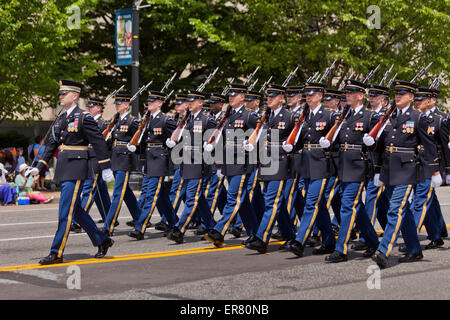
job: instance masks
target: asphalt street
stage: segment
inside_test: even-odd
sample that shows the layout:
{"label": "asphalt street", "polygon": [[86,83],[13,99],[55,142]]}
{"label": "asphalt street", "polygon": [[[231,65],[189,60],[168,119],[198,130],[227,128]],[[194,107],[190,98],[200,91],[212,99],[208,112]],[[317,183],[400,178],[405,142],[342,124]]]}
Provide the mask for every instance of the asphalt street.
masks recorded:
{"label": "asphalt street", "polygon": [[[278,251],[279,242],[272,242],[267,253],[262,255],[244,248],[240,242],[247,237],[237,239],[227,233],[225,248],[218,249],[189,230],[185,237],[185,243],[176,245],[152,227],[147,230],[145,240],[137,241],[126,235],[132,229],[124,223],[132,218],[124,204],[122,208],[114,238],[115,243],[104,259],[92,258],[98,249],[92,246],[86,233],[70,233],[64,256],[65,264],[39,267],[38,261],[48,254],[57,224],[57,203],[19,207],[11,206],[0,208],[0,299],[195,299],[208,300],[275,299],[279,300],[300,299],[450,299],[450,239],[446,239],[443,248],[424,251],[424,260],[409,264],[397,264],[400,253],[395,249],[389,260],[388,268],[379,271],[371,259],[363,259],[360,252],[349,251],[349,261],[337,264],[324,263],[324,256],[311,256],[312,248],[307,248],[304,257],[298,258],[288,252]],[[450,224],[450,187],[441,187],[437,191],[446,222]],[[94,204],[90,213],[96,221],[100,216]],[[423,246],[428,243],[426,232],[422,230],[420,237]],[[153,224],[161,219],[156,210],[151,219]],[[400,237],[398,243],[404,242]]]}

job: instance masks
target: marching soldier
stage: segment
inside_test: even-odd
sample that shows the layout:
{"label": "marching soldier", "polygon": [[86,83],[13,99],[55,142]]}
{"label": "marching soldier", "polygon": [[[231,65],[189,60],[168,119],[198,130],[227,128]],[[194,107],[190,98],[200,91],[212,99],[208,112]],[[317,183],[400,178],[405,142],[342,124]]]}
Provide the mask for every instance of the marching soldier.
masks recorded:
{"label": "marching soldier", "polygon": [[[203,160],[203,139],[206,130],[215,128],[216,124],[214,118],[208,117],[203,113],[202,108],[206,95],[205,93],[193,90],[190,90],[188,94],[189,107],[190,115],[185,127],[182,143],[183,149],[183,161],[180,167],[180,174],[186,184],[186,198],[183,212],[178,222],[170,232],[167,238],[181,244],[184,240],[184,234],[194,214],[198,209],[203,223],[208,230],[214,227],[215,223],[207,202],[204,196],[204,191],[203,179],[210,177],[212,170],[210,165],[206,164]],[[165,142],[169,148],[173,148],[177,144],[173,140],[169,139]],[[178,151],[174,149],[172,152]]]}
{"label": "marching soldier", "polygon": [[306,82],[305,88],[306,101],[309,109],[307,118],[303,124],[298,141],[294,147],[294,151],[300,155],[297,170],[303,178],[305,183],[305,207],[296,238],[288,245],[288,250],[299,256],[303,256],[304,247],[310,235],[314,222],[322,233],[322,246],[313,250],[313,254],[321,254],[332,253],[335,248],[335,238],[325,200],[324,193],[328,180],[332,174],[331,167],[331,161],[329,153],[323,150],[318,141],[327,133],[334,123],[331,112],[325,109],[321,103],[323,96],[325,85],[318,83]]}
{"label": "marching soldier", "polygon": [[[345,90],[347,98],[347,103],[350,108],[343,122],[335,142],[339,147],[339,165],[337,175],[341,185],[341,189],[342,197],[340,215],[340,227],[337,241],[335,251],[324,259],[328,262],[338,262],[347,261],[348,257],[348,244],[354,223],[356,222],[367,244],[368,248],[363,257],[369,257],[374,254],[379,243],[377,235],[369,219],[362,201],[362,194],[368,172],[368,163],[366,146],[363,147],[363,136],[371,130],[379,120],[378,116],[366,109],[363,104],[364,95],[367,87],[364,83],[354,80],[346,80],[346,85]],[[320,145],[325,148],[329,147],[331,143],[325,137],[320,139]]]}
{"label": "marching soldier", "polygon": [[283,107],[284,97],[286,88],[282,86],[274,84],[269,84],[266,91],[268,98],[268,107],[271,109],[268,121],[263,124],[263,129],[267,129],[267,139],[264,149],[266,152],[266,159],[261,159],[260,176],[263,182],[263,192],[265,208],[263,216],[254,240],[245,244],[246,248],[263,253],[267,252],[267,247],[275,220],[277,220],[280,232],[283,237],[286,241],[290,241],[296,236],[286,208],[286,200],[284,194],[285,183],[289,176],[289,161],[286,153],[282,148],[282,143],[286,140],[293,128],[294,124],[294,119],[291,113]]}
{"label": "marching soldier", "polygon": [[140,209],[135,196],[128,184],[129,175],[133,167],[133,154],[128,150],[127,146],[137,130],[139,124],[137,119],[128,112],[129,104],[132,95],[126,94],[117,94],[115,97],[115,104],[118,115],[118,120],[111,132],[112,147],[111,166],[114,173],[115,180],[110,210],[108,211],[103,230],[107,234],[112,236],[123,201],[125,202],[135,223],[139,218]]}
{"label": "marching soldier", "polygon": [[98,246],[98,251],[95,257],[100,258],[105,256],[108,250],[114,243],[110,238],[99,230],[93,220],[83,209],[80,202],[80,196],[84,179],[94,179],[93,173],[89,170],[88,149],[88,144],[91,144],[95,152],[104,181],[112,181],[113,177],[111,169],[107,146],[92,115],[78,107],[78,101],[83,85],[77,82],[69,80],[60,80],[59,98],[60,104],[66,111],[56,119],[55,124],[52,128],[52,134],[47,144],[43,155],[36,167],[29,172],[34,175],[46,166],[58,147],[60,151],[55,172],[55,180],[61,181],[61,196],[59,204],[59,211],[58,226],[49,255],[38,262],[42,265],[54,264],[63,262],[63,253],[69,234],[71,222],[75,218],[83,229],[87,232],[94,246]]}
{"label": "marching soldier", "polygon": [[[417,88],[415,84],[403,81],[394,81],[395,95],[395,108],[381,135],[377,145],[382,151],[377,163],[381,163],[381,172],[375,174],[374,181],[379,187],[383,182],[386,187],[386,194],[389,200],[388,221],[383,236],[377,251],[371,258],[382,268],[387,265],[388,259],[396,242],[400,228],[406,245],[406,255],[399,259],[399,263],[416,261],[423,258],[422,250],[418,238],[414,219],[408,199],[416,184],[424,180],[423,166],[429,165],[433,173],[432,180],[436,179],[438,173],[438,166],[433,164],[437,158],[437,150],[432,138],[427,132],[428,124],[426,116],[413,109],[411,105]],[[369,145],[375,142],[365,138],[364,143]]]}
{"label": "marching soldier", "polygon": [[[175,121],[162,113],[161,108],[167,96],[166,93],[150,90],[147,102],[150,115],[142,134],[145,139],[142,139],[141,146],[145,153],[145,158],[144,173],[147,179],[147,187],[145,191],[143,207],[135,226],[135,230],[130,232],[129,236],[139,240],[143,239],[146,228],[156,206],[158,206],[158,211],[165,216],[166,220],[171,228],[176,224],[178,220],[164,185],[164,177],[170,174],[170,153],[168,149],[165,145],[165,141],[170,138],[176,127]],[[133,152],[134,148],[128,148]]]}
{"label": "marching soldier", "polygon": [[223,247],[225,233],[236,216],[239,212],[244,223],[248,235],[252,236],[256,233],[257,223],[255,214],[249,200],[247,187],[250,174],[253,168],[249,161],[249,157],[241,147],[245,139],[245,131],[255,128],[257,119],[255,114],[247,110],[244,106],[244,100],[247,89],[247,85],[231,84],[228,91],[229,99],[229,104],[232,109],[231,113],[226,121],[222,131],[224,146],[222,170],[222,174],[227,177],[228,184],[227,197],[227,201],[224,208],[222,217],[217,223],[214,228],[205,235],[206,240],[213,243],[217,247]]}

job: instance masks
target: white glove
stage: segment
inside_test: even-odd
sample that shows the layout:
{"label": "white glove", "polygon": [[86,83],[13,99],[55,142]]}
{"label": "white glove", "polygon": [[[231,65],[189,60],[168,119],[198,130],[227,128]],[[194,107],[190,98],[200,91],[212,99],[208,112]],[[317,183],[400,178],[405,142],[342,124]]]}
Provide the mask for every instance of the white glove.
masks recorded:
{"label": "white glove", "polygon": [[450,141],[448,144],[448,148],[450,149]]}
{"label": "white glove", "polygon": [[288,153],[292,151],[293,150],[293,146],[289,144],[286,143],[286,141],[283,141],[282,146],[283,150]]}
{"label": "white glove", "polygon": [[214,148],[215,147],[211,144],[208,144],[208,143],[206,140],[203,145],[204,150],[208,152],[212,152]]}
{"label": "white glove", "polygon": [[329,140],[325,137],[321,137],[319,141],[319,143],[322,148],[326,148],[330,147],[331,144]]}
{"label": "white glove", "polygon": [[131,152],[135,152],[136,150],[136,146],[128,144],[127,145],[127,149]]}
{"label": "white glove", "polygon": [[450,185],[450,174],[446,175],[446,184],[449,185]]}
{"label": "white glove", "polygon": [[371,145],[375,144],[375,140],[367,133],[366,133],[363,138],[363,140],[364,144],[368,146],[373,146]]}
{"label": "white glove", "polygon": [[166,140],[166,143],[167,147],[172,148],[177,144],[172,140],[169,138]]}
{"label": "white glove", "polygon": [[25,176],[28,177],[30,175],[35,176],[39,174],[39,170],[35,167],[28,167],[25,172]]}
{"label": "white glove", "polygon": [[219,169],[216,171],[216,175],[220,178],[218,179],[221,179],[225,176],[221,173],[221,169]]}
{"label": "white glove", "polygon": [[110,169],[106,169],[102,170],[102,177],[104,181],[108,183],[109,182],[110,182],[115,179],[114,178],[113,171]]}
{"label": "white glove", "polygon": [[431,182],[434,188],[437,188],[441,186],[443,181],[441,175],[439,174],[437,175],[433,175],[431,178]]}
{"label": "white glove", "polygon": [[378,173],[377,172],[374,176],[374,185],[377,187],[381,187],[383,183],[380,179],[380,174]]}
{"label": "white glove", "polygon": [[249,141],[245,140],[244,140],[243,144],[244,150],[250,152],[254,150],[254,146],[251,144],[247,142]]}

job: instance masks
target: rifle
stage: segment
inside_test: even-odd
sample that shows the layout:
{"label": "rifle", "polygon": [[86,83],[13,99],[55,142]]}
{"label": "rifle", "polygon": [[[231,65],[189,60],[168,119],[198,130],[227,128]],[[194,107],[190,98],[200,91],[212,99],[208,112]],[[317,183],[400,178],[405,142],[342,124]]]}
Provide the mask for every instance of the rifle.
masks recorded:
{"label": "rifle", "polygon": [[259,91],[260,93],[264,91],[265,91],[265,90],[270,82],[272,80],[273,76],[270,76],[270,77],[262,86]]}
{"label": "rifle", "polygon": [[392,69],[394,65],[393,63],[390,68],[386,71],[378,85],[381,86],[384,81],[386,80],[392,70]]}
{"label": "rifle", "polygon": [[199,87],[197,87],[196,91],[203,91],[205,89],[206,85],[210,82],[217,72],[219,68],[218,66],[207,78]]}
{"label": "rifle", "polygon": [[[395,108],[396,108],[395,99],[393,99],[390,104],[385,114],[381,117],[379,121],[372,129],[368,134],[371,137],[376,141],[379,137],[383,131],[386,125],[386,124]],[[419,78],[424,75],[426,70],[430,67],[432,63],[429,64],[429,65],[424,68],[423,68],[414,76],[410,82],[412,83],[418,78]]]}
{"label": "rifle", "polygon": [[268,118],[270,114],[271,110],[269,107],[266,107],[266,109],[261,119],[257,124],[254,130],[248,139],[248,144],[252,146],[253,147],[257,142],[262,125],[265,123]]}
{"label": "rifle", "polygon": [[388,84],[388,88],[390,88],[393,82],[396,78],[398,74],[397,72],[391,79]]}
{"label": "rifle", "polygon": [[432,89],[437,89],[440,85],[442,81],[441,82],[441,77],[443,74],[443,70],[433,81],[429,88]]}
{"label": "rifle", "polygon": [[213,133],[208,140],[206,145],[205,148],[206,151],[210,152],[213,150],[214,146],[214,142],[219,139],[221,133],[225,124],[225,123],[231,114],[232,109],[231,105],[228,105],[228,106],[224,114],[224,115],[218,123]]}
{"label": "rifle", "polygon": [[[224,95],[226,95],[228,93],[229,89],[229,85],[226,85],[221,94]],[[233,82],[235,78],[234,77],[230,80],[229,84],[233,83]]]}
{"label": "rifle", "polygon": [[326,70],[318,82],[320,83],[325,79],[327,78],[330,72],[334,67],[335,64],[337,60],[334,60],[331,66],[326,69]]}
{"label": "rifle", "polygon": [[248,91],[249,91],[253,90],[254,86],[255,86],[259,79],[257,79],[248,87]]}
{"label": "rifle", "polygon": [[369,80],[370,82],[370,80],[379,68],[380,66],[380,64],[378,64],[376,68],[371,70],[370,72],[363,81],[363,83],[367,83]]}
{"label": "rifle", "polygon": [[245,83],[246,86],[248,86],[248,85],[255,75],[257,71],[258,71],[260,67],[258,66],[254,71],[253,73],[249,75]]}
{"label": "rifle", "polygon": [[121,91],[125,86],[126,85],[122,85],[119,89],[116,90],[111,93],[105,98],[105,102],[103,103],[105,103],[111,98],[115,97],[119,91]]}
{"label": "rifle", "polygon": [[293,71],[291,71],[283,83],[282,86],[285,87],[287,86],[296,73],[299,67],[298,65]]}
{"label": "rifle", "polygon": [[302,113],[299,118],[295,123],[294,127],[292,131],[288,137],[286,141],[286,145],[288,146],[292,146],[295,144],[298,133],[301,131],[301,128],[308,114],[309,108],[308,104],[305,104]]}

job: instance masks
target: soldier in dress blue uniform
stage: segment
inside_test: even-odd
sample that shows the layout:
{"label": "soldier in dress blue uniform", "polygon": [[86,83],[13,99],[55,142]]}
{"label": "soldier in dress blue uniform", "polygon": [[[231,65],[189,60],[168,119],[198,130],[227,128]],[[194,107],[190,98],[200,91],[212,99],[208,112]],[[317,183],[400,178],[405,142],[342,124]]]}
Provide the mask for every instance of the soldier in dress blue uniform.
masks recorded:
{"label": "soldier in dress blue uniform", "polygon": [[[98,160],[96,159],[95,152],[91,146],[89,146],[89,150],[90,163],[93,168],[91,170],[95,173],[96,179],[90,180],[85,180],[82,191],[81,205],[88,214],[94,201],[102,218],[99,222],[103,223],[109,210],[111,205],[111,201],[105,181],[102,179],[100,169],[98,165]],[[102,114],[104,109],[104,100],[93,97],[88,97],[87,106],[89,112],[94,118],[101,132],[105,130],[109,122],[102,118]]]}
{"label": "soldier in dress blue uniform", "polygon": [[[179,221],[176,215],[165,188],[164,182],[164,178],[170,174],[170,152],[164,142],[170,138],[176,127],[176,123],[172,118],[168,117],[161,112],[161,108],[166,98],[167,94],[158,91],[150,90],[147,101],[148,103],[149,118],[142,133],[141,147],[145,152],[145,156],[144,173],[147,181],[142,210],[135,226],[135,230],[129,233],[129,236],[139,240],[143,239],[146,228],[156,206],[158,206],[158,211],[165,216],[166,220],[171,228]],[[129,146],[129,150],[133,152],[135,148]]]}
{"label": "soldier in dress blue uniform", "polygon": [[294,148],[294,153],[298,153],[300,157],[297,170],[303,178],[305,183],[305,206],[296,239],[289,244],[288,250],[299,256],[303,255],[304,247],[310,235],[315,222],[322,235],[322,244],[320,248],[313,250],[313,254],[321,254],[332,253],[335,248],[335,238],[325,200],[324,193],[328,180],[332,174],[332,165],[329,152],[323,150],[318,141],[330,130],[334,123],[334,119],[331,112],[327,110],[322,106],[321,102],[325,88],[325,84],[308,82],[305,85],[306,101],[309,109],[307,118],[304,123],[297,142]]}
{"label": "soldier in dress blue uniform", "polygon": [[246,248],[263,253],[267,251],[268,244],[275,221],[277,220],[280,232],[284,240],[289,241],[295,238],[295,232],[287,211],[284,190],[286,181],[289,177],[289,159],[285,150],[281,147],[291,132],[294,126],[294,117],[288,110],[283,107],[284,97],[286,88],[282,86],[274,84],[269,84],[266,91],[268,98],[268,106],[271,111],[267,121],[263,124],[263,128],[267,133],[267,139],[264,144],[265,158],[261,158],[261,164],[259,170],[261,179],[263,182],[263,192],[265,208],[263,216],[254,240],[246,243]]}
{"label": "soldier in dress blue uniform", "polygon": [[[180,174],[186,184],[186,198],[183,212],[178,222],[167,237],[177,243],[182,243],[184,240],[184,234],[194,214],[198,209],[202,221],[208,230],[214,227],[215,222],[207,202],[204,196],[204,191],[203,179],[210,177],[212,173],[211,165],[207,164],[203,159],[203,140],[208,138],[204,133],[209,129],[214,129],[216,125],[214,118],[206,116],[202,110],[203,103],[206,97],[205,93],[194,90],[190,90],[188,96],[190,116],[186,124],[181,143],[183,154],[183,160],[180,167]],[[169,148],[173,148],[177,143],[169,139],[165,142]],[[172,150],[173,153],[178,150]]]}
{"label": "soldier in dress blue uniform", "polygon": [[[384,230],[387,222],[387,213],[389,205],[384,190],[384,186],[375,186],[373,177],[376,169],[379,173],[380,168],[374,169],[374,157],[377,156],[371,148],[368,152],[370,164],[369,170],[371,171],[366,187],[365,208],[372,225],[374,226],[377,218],[383,230]],[[389,101],[389,88],[371,83],[368,87],[369,99],[369,108],[380,117],[382,115],[386,112],[386,107]],[[360,235],[358,241],[350,247],[357,251],[368,249],[365,239]]]}
{"label": "soldier in dress blue uniform", "polygon": [[[381,163],[381,171],[375,174],[374,181],[376,186],[385,183],[387,196],[389,200],[388,220],[383,237],[377,251],[372,258],[381,268],[385,267],[397,239],[400,228],[406,245],[406,255],[398,260],[401,262],[413,262],[423,258],[422,250],[419,242],[413,215],[411,211],[408,199],[416,184],[424,181],[423,167],[430,165],[433,175],[438,174],[438,165],[433,165],[437,158],[437,150],[432,137],[427,132],[429,125],[426,116],[411,107],[417,87],[415,84],[403,81],[394,81],[395,93],[395,108],[381,135],[377,145],[380,149],[380,156],[377,163]],[[364,139],[364,144],[369,145],[375,142]]]}
{"label": "soldier in dress blue uniform", "polygon": [[128,112],[131,95],[127,94],[116,94],[115,99],[116,110],[118,113],[118,118],[117,122],[111,131],[112,154],[111,159],[115,180],[110,210],[108,211],[103,230],[107,234],[112,235],[115,227],[123,201],[125,202],[132,217],[134,224],[139,219],[140,211],[136,198],[128,183],[129,176],[130,172],[133,168],[133,154],[128,150],[127,146],[137,130],[139,125],[138,120]]}
{"label": "soldier in dress blue uniform", "polygon": [[[369,219],[362,201],[362,195],[366,178],[369,172],[369,167],[367,153],[367,148],[363,143],[363,135],[368,132],[378,123],[379,119],[378,115],[366,109],[363,104],[364,95],[367,87],[364,83],[354,80],[346,80],[346,85],[345,89],[347,98],[347,103],[350,107],[334,143],[339,146],[339,157],[338,178],[341,184],[341,189],[342,197],[340,215],[341,222],[335,251],[324,259],[328,262],[338,262],[347,261],[348,257],[348,245],[352,228],[356,222],[368,246],[368,249],[363,256],[368,257],[374,254],[379,243],[377,235]],[[322,147],[329,148],[331,143],[324,136],[319,142]]]}
{"label": "soldier in dress blue uniform", "polygon": [[255,114],[247,110],[244,105],[245,96],[247,89],[247,85],[234,84],[230,84],[228,93],[229,97],[229,105],[232,109],[231,113],[224,125],[222,133],[224,143],[223,154],[223,163],[221,167],[222,174],[226,177],[228,182],[227,201],[224,208],[222,217],[217,223],[214,228],[205,235],[206,240],[213,243],[217,247],[222,247],[224,242],[224,235],[232,222],[239,212],[244,223],[246,231],[249,236],[254,236],[257,228],[257,220],[248,196],[248,180],[253,169],[253,165],[249,163],[249,157],[242,148],[243,143],[246,138],[245,132],[256,127],[257,118]]}
{"label": "soldier in dress blue uniform", "polygon": [[92,116],[78,107],[77,103],[83,85],[77,82],[69,80],[60,80],[59,98],[60,104],[66,111],[56,119],[52,132],[43,155],[36,168],[31,169],[30,174],[36,175],[39,171],[45,167],[58,147],[59,151],[54,180],[61,182],[61,195],[59,206],[58,228],[55,235],[49,255],[38,262],[43,265],[62,263],[64,250],[69,234],[70,227],[73,217],[77,220],[81,227],[86,231],[94,246],[98,246],[98,251],[95,258],[105,257],[109,247],[113,246],[113,241],[98,229],[95,223],[82,207],[80,201],[80,196],[84,179],[94,179],[93,173],[89,169],[88,144],[92,144],[104,180],[109,182],[113,179],[108,149],[97,124]]}

